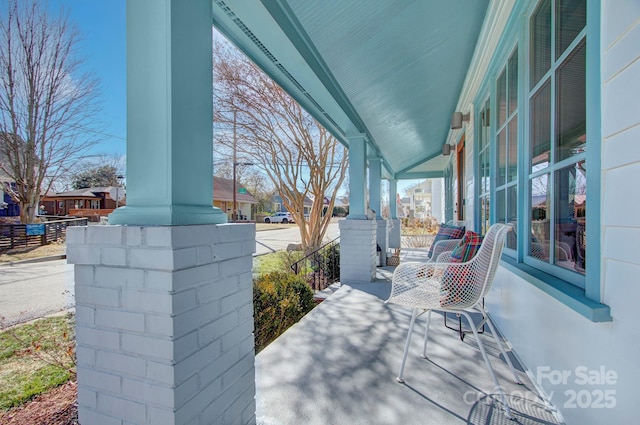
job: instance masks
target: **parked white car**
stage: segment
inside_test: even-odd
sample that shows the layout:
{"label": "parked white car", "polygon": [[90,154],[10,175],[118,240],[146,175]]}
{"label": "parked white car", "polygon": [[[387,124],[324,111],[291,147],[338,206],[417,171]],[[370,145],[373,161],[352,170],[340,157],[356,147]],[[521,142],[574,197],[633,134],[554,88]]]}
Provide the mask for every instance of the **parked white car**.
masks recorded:
{"label": "parked white car", "polygon": [[264,222],[267,223],[281,223],[285,224],[294,222],[293,218],[289,212],[278,212],[273,215],[268,217],[265,217]]}

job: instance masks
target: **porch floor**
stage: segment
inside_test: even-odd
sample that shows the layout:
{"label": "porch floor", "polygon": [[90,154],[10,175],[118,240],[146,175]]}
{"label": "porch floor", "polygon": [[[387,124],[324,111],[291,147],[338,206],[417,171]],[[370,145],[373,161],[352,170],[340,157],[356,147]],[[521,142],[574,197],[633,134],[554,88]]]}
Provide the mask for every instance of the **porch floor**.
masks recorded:
{"label": "porch floor", "polygon": [[[427,360],[420,357],[425,320],[417,321],[405,371],[406,384],[400,384],[395,381],[400,363],[410,317],[410,310],[382,302],[389,296],[392,267],[378,268],[376,282],[360,285],[344,285],[290,329],[256,356],[256,383],[257,423],[261,425],[282,425],[433,424],[556,424],[560,423],[549,408],[537,394],[534,387],[524,373],[519,373],[524,385],[515,384],[509,370],[488,330],[481,337],[516,419],[512,421],[506,419],[474,338],[470,334],[461,342],[456,332],[446,329],[441,314],[432,314]],[[425,251],[413,250],[400,258],[405,261],[422,258]]]}

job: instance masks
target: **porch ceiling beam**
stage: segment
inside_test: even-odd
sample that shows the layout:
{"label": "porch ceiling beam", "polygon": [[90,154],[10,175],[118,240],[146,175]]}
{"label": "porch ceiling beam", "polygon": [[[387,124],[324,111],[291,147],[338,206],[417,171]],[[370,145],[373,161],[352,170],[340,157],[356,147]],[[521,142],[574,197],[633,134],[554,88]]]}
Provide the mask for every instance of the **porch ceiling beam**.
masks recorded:
{"label": "porch ceiling beam", "polygon": [[409,166],[404,168],[404,169],[398,171],[395,175],[396,178],[400,178],[397,176],[406,173],[410,170],[422,164],[435,158],[436,158],[442,154],[441,152],[437,152],[435,153],[430,155],[417,161],[416,161]]}
{"label": "porch ceiling beam", "polygon": [[409,172],[396,174],[395,179],[401,180],[416,179],[440,178],[444,177],[444,171],[425,171],[423,172]]}

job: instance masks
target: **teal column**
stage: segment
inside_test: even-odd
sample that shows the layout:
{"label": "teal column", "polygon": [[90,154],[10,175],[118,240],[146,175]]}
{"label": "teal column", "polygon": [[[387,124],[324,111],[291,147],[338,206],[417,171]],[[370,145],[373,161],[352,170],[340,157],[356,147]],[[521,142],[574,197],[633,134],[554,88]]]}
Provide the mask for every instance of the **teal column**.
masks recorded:
{"label": "teal column", "polygon": [[212,2],[208,0],[127,0],[127,191],[126,206],[115,211],[109,217],[109,224],[154,225],[213,224],[226,222],[226,214],[212,206],[213,195],[212,180],[213,171],[212,154]]}
{"label": "teal column", "polygon": [[375,213],[376,219],[381,219],[381,162],[382,162],[380,158],[371,158],[369,161],[369,203],[370,207]]}
{"label": "teal column", "polygon": [[349,138],[349,207],[350,213],[347,219],[357,219],[362,220],[367,218],[366,213],[366,200],[365,196],[366,190],[366,141],[364,135],[359,135]]}
{"label": "teal column", "polygon": [[389,179],[389,205],[390,219],[397,219],[397,179]]}

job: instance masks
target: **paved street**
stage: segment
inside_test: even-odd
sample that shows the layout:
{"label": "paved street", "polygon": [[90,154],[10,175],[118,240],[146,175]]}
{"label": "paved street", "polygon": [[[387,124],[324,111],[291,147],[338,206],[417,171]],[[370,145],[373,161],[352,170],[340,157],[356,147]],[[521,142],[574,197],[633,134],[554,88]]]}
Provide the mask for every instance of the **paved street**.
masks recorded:
{"label": "paved street", "polygon": [[[299,228],[295,225],[290,225],[290,227],[286,229],[272,230],[265,230],[256,233],[256,251],[255,255],[263,255],[274,251],[286,250],[288,244],[292,243],[299,244],[301,241]],[[335,221],[330,224],[324,239],[328,241],[333,239],[339,235],[339,226],[337,221]]]}
{"label": "paved street", "polygon": [[65,259],[45,262],[14,265],[0,265],[0,316],[4,316],[4,325],[9,325],[63,310],[71,304],[71,296],[66,292],[69,280],[73,278],[73,267],[67,264]]}
{"label": "paved street", "polygon": [[[4,317],[3,325],[7,326],[35,318],[65,309],[73,305],[71,290],[73,283],[73,266],[67,264],[65,259],[38,263],[29,263],[9,265],[0,265],[0,317]],[[300,243],[300,234],[297,226],[291,224],[290,228],[273,230],[267,230],[256,233],[256,256],[279,250],[285,250],[290,243]],[[328,241],[338,236],[339,231],[338,222],[330,223],[325,239]]]}

